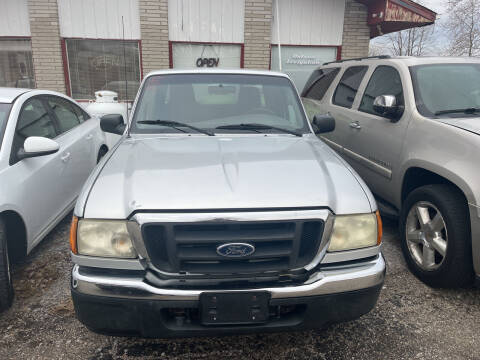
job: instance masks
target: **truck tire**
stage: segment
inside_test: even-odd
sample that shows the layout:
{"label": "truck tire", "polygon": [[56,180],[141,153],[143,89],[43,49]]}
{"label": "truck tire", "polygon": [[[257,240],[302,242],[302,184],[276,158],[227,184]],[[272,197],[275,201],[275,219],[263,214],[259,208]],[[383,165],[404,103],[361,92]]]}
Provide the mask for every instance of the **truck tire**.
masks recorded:
{"label": "truck tire", "polygon": [[11,277],[11,271],[8,250],[6,232],[6,228],[4,222],[0,217],[0,312],[4,311],[10,307],[12,303],[14,294],[12,278]]}
{"label": "truck tire", "polygon": [[402,251],[410,269],[418,278],[431,287],[445,287],[452,288],[469,286],[473,280],[472,247],[468,206],[462,193],[453,186],[444,184],[421,186],[410,193],[403,204],[400,216],[400,230]]}

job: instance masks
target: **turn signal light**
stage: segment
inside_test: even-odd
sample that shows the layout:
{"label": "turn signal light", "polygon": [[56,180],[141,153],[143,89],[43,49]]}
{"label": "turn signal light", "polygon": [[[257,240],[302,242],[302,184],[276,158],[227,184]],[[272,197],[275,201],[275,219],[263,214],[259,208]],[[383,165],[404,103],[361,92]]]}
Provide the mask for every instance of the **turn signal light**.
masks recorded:
{"label": "turn signal light", "polygon": [[73,216],[72,221],[70,232],[70,246],[72,253],[77,254],[78,254],[77,245],[77,236],[78,218],[75,216]]}
{"label": "turn signal light", "polygon": [[383,229],[383,227],[381,217],[379,212],[377,209],[376,213],[377,221],[377,245],[380,245],[382,241]]}

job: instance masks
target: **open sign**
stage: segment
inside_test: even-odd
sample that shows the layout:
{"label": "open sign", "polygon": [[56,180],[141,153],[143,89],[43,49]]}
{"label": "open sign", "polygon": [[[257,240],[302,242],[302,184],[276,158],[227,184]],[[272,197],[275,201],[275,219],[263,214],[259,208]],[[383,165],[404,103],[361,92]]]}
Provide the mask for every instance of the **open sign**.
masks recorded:
{"label": "open sign", "polygon": [[199,67],[218,67],[219,63],[219,58],[198,58],[196,61],[196,66]]}

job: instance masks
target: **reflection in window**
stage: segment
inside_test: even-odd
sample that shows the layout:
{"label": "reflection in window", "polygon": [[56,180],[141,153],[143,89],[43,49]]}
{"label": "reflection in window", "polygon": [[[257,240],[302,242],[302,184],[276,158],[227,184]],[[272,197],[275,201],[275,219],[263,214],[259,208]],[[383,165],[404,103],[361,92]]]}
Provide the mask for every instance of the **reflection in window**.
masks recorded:
{"label": "reflection in window", "polygon": [[0,39],[0,86],[5,87],[35,88],[31,43],[30,39]]}
{"label": "reflection in window", "polygon": [[338,85],[333,98],[333,103],[342,107],[351,108],[354,102],[356,94],[364,76],[368,69],[368,66],[353,66],[346,69]]}
{"label": "reflection in window", "polygon": [[[71,92],[72,97],[76,99],[93,99],[95,91],[102,90],[109,90],[117,92],[120,100],[133,100],[137,92],[140,82],[140,68],[139,45],[138,41],[126,41],[125,43],[121,40],[76,40],[68,39],[66,44]],[[128,83],[127,89],[125,81],[124,52],[124,44],[125,47],[126,72]]]}

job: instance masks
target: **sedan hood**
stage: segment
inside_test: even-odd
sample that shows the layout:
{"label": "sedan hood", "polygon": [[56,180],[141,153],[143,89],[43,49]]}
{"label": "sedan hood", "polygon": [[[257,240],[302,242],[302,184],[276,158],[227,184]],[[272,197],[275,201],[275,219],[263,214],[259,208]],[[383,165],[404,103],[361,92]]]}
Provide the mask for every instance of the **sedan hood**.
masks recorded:
{"label": "sedan hood", "polygon": [[335,153],[313,135],[298,137],[287,135],[264,136],[255,134],[242,136],[165,136],[135,137],[123,141],[104,165],[92,187],[84,208],[84,216],[90,218],[103,218],[126,219],[136,210],[159,211],[182,210],[248,209],[326,207],[338,214],[372,212],[375,205],[370,203],[367,196],[368,191],[350,168],[345,165]]}
{"label": "sedan hood", "polygon": [[480,136],[480,118],[476,117],[472,117],[474,118],[461,118],[441,119],[440,121],[449,125],[451,125],[476,134]]}

